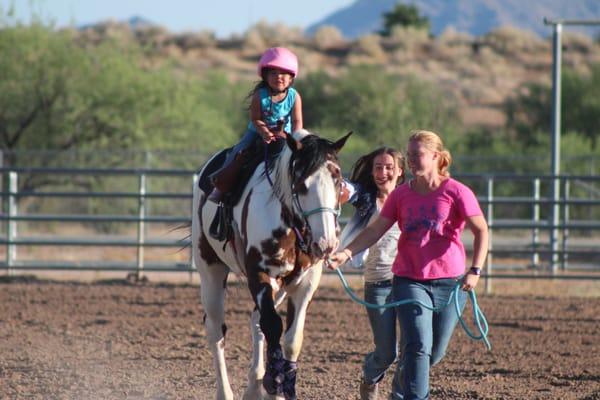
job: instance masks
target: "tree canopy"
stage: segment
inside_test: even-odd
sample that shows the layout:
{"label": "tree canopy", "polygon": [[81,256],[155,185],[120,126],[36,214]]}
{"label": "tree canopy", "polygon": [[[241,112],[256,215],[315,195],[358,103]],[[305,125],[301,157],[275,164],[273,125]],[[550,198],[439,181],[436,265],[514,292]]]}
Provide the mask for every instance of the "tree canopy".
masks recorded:
{"label": "tree canopy", "polygon": [[384,25],[380,33],[383,36],[390,36],[392,31],[395,26],[406,27],[412,27],[422,29],[429,31],[430,29],[430,22],[427,16],[421,15],[418,9],[415,5],[410,5],[399,3],[398,2],[391,11],[383,14]]}
{"label": "tree canopy", "polygon": [[[0,148],[11,155],[14,150],[28,149],[66,151],[75,148],[80,150],[151,149],[185,148],[191,146],[209,151],[224,146],[235,140],[234,131],[238,131],[243,92],[217,73],[202,81],[185,73],[177,74],[175,68],[169,64],[153,65],[144,56],[143,49],[135,43],[122,43],[110,41],[94,46],[79,43],[72,30],[57,31],[39,24],[25,27],[19,25],[3,27],[0,32]],[[200,132],[210,132],[210,136],[201,137]]]}

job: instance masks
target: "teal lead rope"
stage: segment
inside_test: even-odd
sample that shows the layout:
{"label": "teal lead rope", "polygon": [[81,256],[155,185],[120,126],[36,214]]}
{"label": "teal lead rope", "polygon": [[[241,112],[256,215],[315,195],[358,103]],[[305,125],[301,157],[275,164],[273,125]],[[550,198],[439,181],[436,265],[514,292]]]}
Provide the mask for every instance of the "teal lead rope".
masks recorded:
{"label": "teal lead rope", "polygon": [[471,339],[483,341],[489,351],[491,349],[491,345],[487,337],[489,329],[487,321],[477,302],[475,291],[473,290],[468,291],[469,296],[472,306],[474,320],[480,334],[476,335],[469,329],[461,315],[458,297],[457,293],[460,289],[460,283],[457,283],[450,296],[447,303],[436,307],[432,307],[417,300],[403,300],[381,305],[366,302],[358,297],[349,286],[341,270],[337,267],[335,270],[341,281],[345,290],[355,302],[369,308],[389,308],[409,304],[415,304],[435,312],[439,312],[450,304],[454,300],[455,310],[462,327],[466,333]]}

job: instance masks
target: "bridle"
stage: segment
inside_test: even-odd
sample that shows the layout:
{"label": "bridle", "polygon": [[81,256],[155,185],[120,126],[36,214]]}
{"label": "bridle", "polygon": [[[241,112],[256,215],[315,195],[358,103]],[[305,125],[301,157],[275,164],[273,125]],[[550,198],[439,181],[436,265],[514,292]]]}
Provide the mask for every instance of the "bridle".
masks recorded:
{"label": "bridle", "polygon": [[[291,170],[291,174],[294,179],[291,184],[291,190],[293,206],[297,209],[298,214],[301,218],[301,224],[299,227],[292,218],[291,227],[296,234],[298,245],[301,251],[307,254],[311,253],[308,244],[312,235],[311,229],[308,221],[308,217],[315,214],[331,212],[334,215],[336,224],[341,212],[341,206],[340,197],[338,193],[338,202],[336,208],[326,207],[318,207],[305,211],[299,202],[298,190],[296,190],[295,173],[295,166],[293,163]],[[265,155],[264,159],[265,165],[265,173],[268,181],[271,187],[274,186],[269,173],[267,148],[265,145]],[[292,158],[289,162],[295,162]]]}

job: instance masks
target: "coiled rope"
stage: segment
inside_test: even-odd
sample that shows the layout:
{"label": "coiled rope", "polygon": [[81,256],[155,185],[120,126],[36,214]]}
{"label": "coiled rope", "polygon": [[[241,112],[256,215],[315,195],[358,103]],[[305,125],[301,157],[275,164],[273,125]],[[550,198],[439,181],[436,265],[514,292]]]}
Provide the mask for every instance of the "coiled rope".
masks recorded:
{"label": "coiled rope", "polygon": [[454,300],[455,310],[462,327],[466,333],[471,339],[483,341],[489,351],[491,349],[491,345],[487,337],[489,329],[489,326],[484,314],[479,307],[474,289],[467,292],[472,305],[473,317],[480,334],[476,335],[471,331],[462,317],[458,297],[458,292],[460,290],[460,283],[457,283],[448,299],[447,303],[436,307],[429,306],[418,300],[409,300],[411,299],[397,301],[381,305],[377,304],[369,303],[359,298],[349,286],[340,268],[336,268],[335,270],[340,279],[345,290],[351,298],[355,302],[369,308],[389,308],[409,304],[415,304],[434,312],[438,312],[442,310],[450,304]]}

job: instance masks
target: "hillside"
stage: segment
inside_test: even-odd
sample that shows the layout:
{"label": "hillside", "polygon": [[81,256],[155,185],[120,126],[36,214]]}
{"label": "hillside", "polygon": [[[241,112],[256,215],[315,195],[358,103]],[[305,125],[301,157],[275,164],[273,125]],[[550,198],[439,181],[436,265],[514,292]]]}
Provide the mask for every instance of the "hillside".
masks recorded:
{"label": "hillside", "polygon": [[[439,35],[448,28],[473,35],[482,35],[503,26],[512,26],[533,32],[542,37],[550,36],[552,29],[543,23],[544,18],[557,19],[600,19],[600,0],[531,0],[527,1],[517,0],[400,0],[403,3],[416,5],[420,12],[429,18],[433,35]],[[380,30],[382,26],[382,14],[391,10],[399,0],[357,0],[354,3],[333,13],[308,27],[307,33],[312,34],[321,27],[327,25],[337,27],[347,38],[354,38]],[[575,27],[570,29],[586,32],[591,35],[600,33],[600,28],[587,28]]]}
{"label": "hillside", "polygon": [[[173,34],[161,28],[151,27],[132,31],[126,24],[104,23],[80,31],[81,40],[90,43],[98,43],[108,38],[137,41],[146,47],[151,58],[156,62],[172,60],[183,69],[190,69],[201,76],[211,71],[221,70],[232,79],[255,81],[255,65],[262,51],[267,47],[281,44],[291,47],[300,56],[300,79],[311,71],[324,70],[334,75],[341,73],[350,66],[364,63],[378,65],[386,72],[402,76],[413,75],[439,86],[460,105],[461,115],[467,127],[482,126],[497,128],[504,124],[503,102],[510,96],[515,95],[527,82],[539,82],[551,85],[552,47],[550,39],[542,39],[532,33],[513,28],[503,27],[481,36],[473,36],[448,30],[433,39],[425,33],[406,30],[397,32],[391,38],[382,38],[376,35],[363,36],[354,40],[344,39],[340,32],[330,27],[321,28],[313,37],[305,37],[302,32],[279,25],[273,26],[261,23],[251,28],[245,35],[218,41],[211,32],[194,32],[186,34]],[[563,66],[575,69],[583,74],[588,73],[590,65],[600,62],[600,44],[587,36],[565,31],[563,38]]]}

